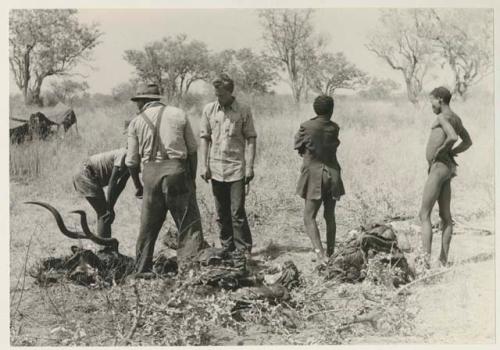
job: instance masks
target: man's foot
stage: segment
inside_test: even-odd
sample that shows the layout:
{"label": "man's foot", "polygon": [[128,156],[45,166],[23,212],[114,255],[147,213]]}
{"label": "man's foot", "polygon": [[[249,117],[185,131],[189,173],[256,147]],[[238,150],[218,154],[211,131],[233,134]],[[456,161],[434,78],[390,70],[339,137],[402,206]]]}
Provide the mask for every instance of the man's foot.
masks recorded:
{"label": "man's foot", "polygon": [[317,257],[312,259],[313,262],[317,262],[319,266],[320,265],[325,265],[325,267],[329,260],[328,256],[327,256],[318,249],[315,249],[316,256]]}
{"label": "man's foot", "polygon": [[450,263],[445,260],[442,259],[438,259],[437,262],[437,267],[440,268],[444,268],[449,267]]}

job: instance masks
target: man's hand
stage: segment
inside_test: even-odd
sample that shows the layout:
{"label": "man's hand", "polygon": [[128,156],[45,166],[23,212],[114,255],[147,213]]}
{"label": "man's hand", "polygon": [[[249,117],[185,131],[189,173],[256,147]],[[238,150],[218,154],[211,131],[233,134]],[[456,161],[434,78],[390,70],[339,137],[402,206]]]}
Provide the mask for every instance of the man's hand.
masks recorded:
{"label": "man's hand", "polygon": [[247,184],[251,182],[254,177],[254,172],[253,168],[249,168],[246,170],[245,179],[245,184]]}
{"label": "man's hand", "polygon": [[208,182],[211,178],[211,172],[209,167],[206,167],[201,170],[201,175],[200,175],[203,180],[208,183]]}
{"label": "man's hand", "polygon": [[141,186],[136,189],[135,197],[139,199],[142,199],[143,197],[143,187]]}

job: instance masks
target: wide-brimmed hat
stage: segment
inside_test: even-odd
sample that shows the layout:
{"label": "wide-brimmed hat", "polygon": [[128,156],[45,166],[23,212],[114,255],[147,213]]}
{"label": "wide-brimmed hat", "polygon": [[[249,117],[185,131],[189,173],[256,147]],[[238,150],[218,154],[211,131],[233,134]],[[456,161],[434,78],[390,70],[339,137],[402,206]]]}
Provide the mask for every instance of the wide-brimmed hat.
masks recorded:
{"label": "wide-brimmed hat", "polygon": [[151,100],[159,100],[163,97],[160,95],[160,91],[159,88],[157,84],[139,84],[136,91],[136,95],[131,98],[132,101],[136,101],[144,99]]}

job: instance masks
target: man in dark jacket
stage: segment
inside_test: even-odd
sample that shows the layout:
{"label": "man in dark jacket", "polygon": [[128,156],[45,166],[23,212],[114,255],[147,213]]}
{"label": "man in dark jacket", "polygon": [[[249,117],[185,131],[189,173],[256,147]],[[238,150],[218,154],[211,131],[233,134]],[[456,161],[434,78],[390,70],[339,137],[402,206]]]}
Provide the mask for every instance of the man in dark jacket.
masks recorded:
{"label": "man in dark jacket", "polygon": [[[314,110],[317,116],[301,124],[300,128],[295,137],[295,148],[303,158],[303,164],[297,186],[297,194],[305,199],[304,221],[305,227],[320,262],[325,261],[327,256],[331,256],[334,251],[336,231],[335,212],[336,201],[345,193],[341,175],[341,168],[336,156],[336,152],[340,142],[338,138],[339,132],[339,126],[330,120],[333,114],[334,104],[333,97],[322,95],[316,98],[313,105]],[[322,203],[324,207],[324,217],[326,222],[327,236],[327,249],[325,255],[316,221],[316,216]]]}

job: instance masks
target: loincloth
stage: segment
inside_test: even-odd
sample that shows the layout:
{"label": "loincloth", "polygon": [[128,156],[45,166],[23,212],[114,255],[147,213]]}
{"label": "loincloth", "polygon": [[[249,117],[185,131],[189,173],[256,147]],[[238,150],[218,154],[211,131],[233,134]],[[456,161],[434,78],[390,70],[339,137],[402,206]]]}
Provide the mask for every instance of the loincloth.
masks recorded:
{"label": "loincloth", "polygon": [[447,167],[448,171],[447,179],[452,179],[452,178],[457,176],[457,167],[456,163],[452,162],[445,161],[439,160],[435,160],[429,165],[428,170],[428,174],[430,173],[434,166],[439,166],[437,165],[441,164]]}

